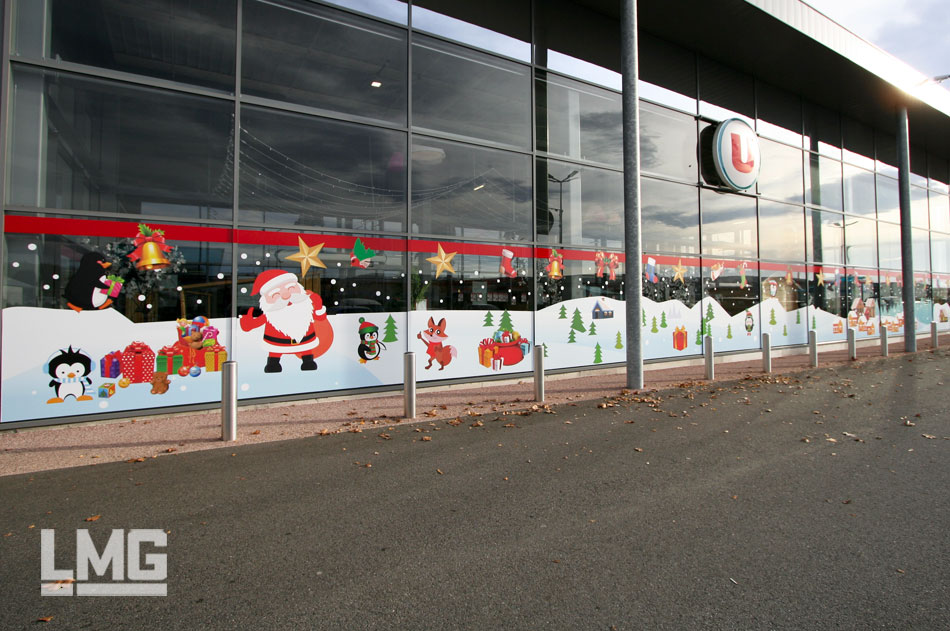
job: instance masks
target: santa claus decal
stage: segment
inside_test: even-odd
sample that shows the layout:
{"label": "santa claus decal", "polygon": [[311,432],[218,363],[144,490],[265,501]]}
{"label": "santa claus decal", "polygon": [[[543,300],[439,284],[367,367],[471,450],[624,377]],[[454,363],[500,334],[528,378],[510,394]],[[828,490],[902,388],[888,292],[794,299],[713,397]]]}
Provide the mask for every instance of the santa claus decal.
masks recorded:
{"label": "santa claus decal", "polygon": [[295,355],[301,359],[301,371],[317,370],[315,358],[324,354],[333,343],[333,330],[327,318],[326,310],[319,295],[304,288],[293,273],[280,270],[267,270],[258,275],[253,286],[252,295],[260,295],[259,308],[252,308],[239,318],[242,331],[248,332],[264,326],[262,342],[268,351],[268,358],[264,369],[265,373],[281,372],[281,358],[285,355]]}

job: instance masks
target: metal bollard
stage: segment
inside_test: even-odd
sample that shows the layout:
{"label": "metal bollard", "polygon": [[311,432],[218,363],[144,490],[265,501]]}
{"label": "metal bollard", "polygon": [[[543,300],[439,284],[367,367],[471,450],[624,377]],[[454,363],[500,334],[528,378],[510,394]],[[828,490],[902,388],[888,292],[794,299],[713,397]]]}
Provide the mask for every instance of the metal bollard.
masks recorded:
{"label": "metal bollard", "polygon": [[222,395],[221,399],[222,421],[222,440],[230,442],[237,440],[237,361],[225,361],[222,365]]}
{"label": "metal bollard", "polygon": [[931,335],[932,347],[935,351],[938,347],[938,341],[939,343],[938,334],[938,325],[936,321],[931,321]]}
{"label": "metal bollard", "polygon": [[534,396],[536,401],[543,402],[545,397],[544,366],[544,348],[540,345],[534,345]]}
{"label": "metal bollard", "polygon": [[809,351],[811,367],[816,368],[818,367],[817,331],[811,329],[808,336],[809,340]]}
{"label": "metal bollard", "polygon": [[856,329],[849,327],[847,330],[847,339],[848,353],[849,359],[853,361],[857,359],[856,334]]}
{"label": "metal bollard", "polygon": [[715,371],[714,356],[713,341],[712,337],[707,335],[705,338],[704,352],[705,360],[705,380],[715,380]]}
{"label": "metal bollard", "polygon": [[763,370],[766,373],[772,373],[771,339],[769,333],[763,333],[762,338],[762,348]]}
{"label": "metal bollard", "polygon": [[889,353],[888,338],[888,330],[885,326],[881,326],[880,329],[881,351],[881,355],[884,357],[888,357]]}
{"label": "metal bollard", "polygon": [[409,418],[416,418],[416,373],[415,354],[407,351],[404,355],[404,417]]}

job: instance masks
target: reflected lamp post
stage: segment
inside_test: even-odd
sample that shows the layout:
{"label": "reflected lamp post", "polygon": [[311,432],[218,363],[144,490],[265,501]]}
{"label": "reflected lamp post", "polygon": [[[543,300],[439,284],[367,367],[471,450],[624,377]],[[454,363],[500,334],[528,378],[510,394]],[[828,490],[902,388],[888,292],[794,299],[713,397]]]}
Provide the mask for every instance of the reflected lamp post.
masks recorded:
{"label": "reflected lamp post", "polygon": [[572,180],[579,174],[579,170],[573,170],[568,175],[561,179],[557,178],[551,174],[549,172],[547,176],[549,182],[557,183],[559,186],[559,206],[558,210],[559,216],[559,245],[563,244],[563,185]]}

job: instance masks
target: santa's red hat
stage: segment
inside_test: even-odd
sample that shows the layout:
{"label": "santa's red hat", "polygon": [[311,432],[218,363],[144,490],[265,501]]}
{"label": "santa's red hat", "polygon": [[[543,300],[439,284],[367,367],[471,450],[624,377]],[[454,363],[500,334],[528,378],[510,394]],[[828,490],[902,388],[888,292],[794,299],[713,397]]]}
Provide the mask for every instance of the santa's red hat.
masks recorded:
{"label": "santa's red hat", "polygon": [[290,281],[298,282],[297,277],[293,273],[277,269],[271,269],[263,272],[258,275],[252,288],[252,295],[263,294],[270,290],[282,285]]}

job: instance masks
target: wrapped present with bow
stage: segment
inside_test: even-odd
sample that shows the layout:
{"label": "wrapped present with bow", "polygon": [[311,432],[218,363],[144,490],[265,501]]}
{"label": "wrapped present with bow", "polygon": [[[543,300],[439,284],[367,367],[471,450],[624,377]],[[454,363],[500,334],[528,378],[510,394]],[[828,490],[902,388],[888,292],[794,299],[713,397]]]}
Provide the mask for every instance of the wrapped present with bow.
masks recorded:
{"label": "wrapped present with bow", "polygon": [[148,383],[152,380],[155,370],[155,352],[144,342],[136,341],[129,344],[122,353],[120,362],[121,366],[121,374],[131,383]]}
{"label": "wrapped present with bow", "polygon": [[206,347],[210,347],[218,344],[218,339],[219,331],[215,326],[208,325],[202,329],[201,333],[202,335],[202,345]]}
{"label": "wrapped present with bow", "polygon": [[151,228],[145,224],[138,224],[138,232],[133,240],[134,249],[128,256],[138,270],[155,270],[167,267],[172,263],[164,256],[174,248],[166,243],[163,230]]}
{"label": "wrapped present with bow", "polygon": [[496,346],[495,340],[491,338],[485,338],[479,343],[478,352],[479,363],[486,367],[490,368],[495,354]]}
{"label": "wrapped present with bow", "polygon": [[688,339],[685,326],[681,327],[675,327],[673,334],[673,348],[678,351],[682,351],[687,347]]}
{"label": "wrapped present with bow", "polygon": [[110,298],[117,298],[125,281],[122,277],[115,275],[107,275],[106,280],[107,288],[97,288],[98,292],[103,294]]}
{"label": "wrapped present with bow", "polygon": [[102,378],[117,378],[121,373],[121,367],[120,363],[122,355],[122,351],[116,349],[115,351],[108,353],[102,358],[100,360],[100,370]]}
{"label": "wrapped present with bow", "polygon": [[164,372],[170,374],[177,373],[179,369],[183,367],[184,363],[184,357],[178,345],[166,345],[159,350],[156,356],[156,372]]}
{"label": "wrapped present with bow", "polygon": [[228,354],[227,349],[219,344],[215,344],[205,349],[204,356],[204,363],[206,371],[213,372],[222,370],[223,364],[227,360]]}

